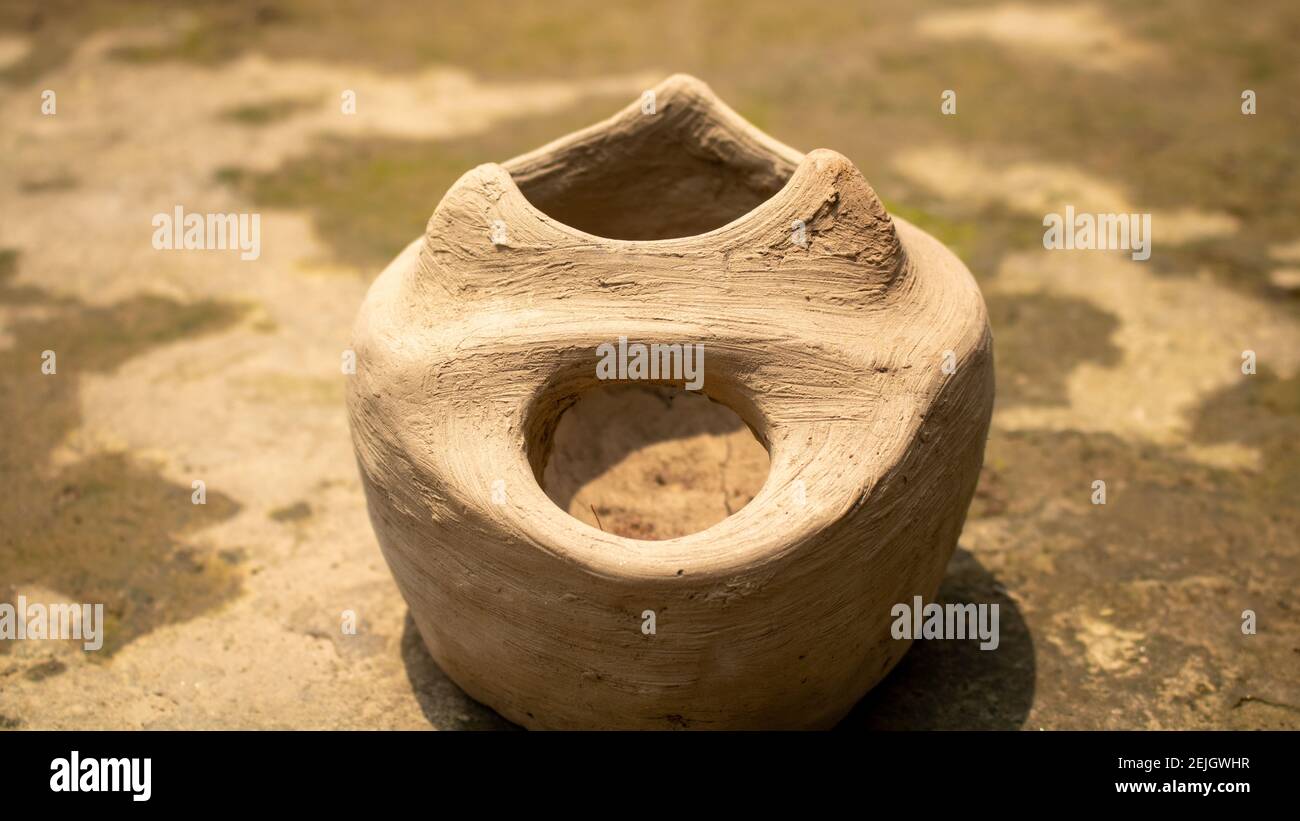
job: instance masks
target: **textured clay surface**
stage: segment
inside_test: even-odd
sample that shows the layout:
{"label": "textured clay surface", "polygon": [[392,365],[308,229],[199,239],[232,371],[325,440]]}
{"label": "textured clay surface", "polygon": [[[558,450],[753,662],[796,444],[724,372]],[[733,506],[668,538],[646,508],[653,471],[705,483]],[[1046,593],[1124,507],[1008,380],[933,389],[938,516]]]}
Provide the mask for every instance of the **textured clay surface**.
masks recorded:
{"label": "textured clay surface", "polygon": [[[636,103],[611,119],[503,164],[484,164],[465,174],[444,197],[426,229],[372,285],[353,333],[358,369],[347,393],[356,450],[379,543],[433,658],[470,695],[527,727],[823,727],[836,723],[901,657],[909,645],[889,638],[890,606],[918,595],[933,599],[953,551],[978,477],[993,398],[991,342],[980,292],[964,266],[932,237],[888,214],[852,162],[828,149],[801,155],[746,124],[699,82],[678,74],[655,88],[654,114]],[[704,531],[654,541],[611,534],[564,514],[541,488],[562,412],[598,387],[595,350],[623,336],[640,343],[704,344],[704,394],[738,413],[770,454],[770,473],[751,502]],[[641,630],[647,609],[656,613],[655,633]]]}

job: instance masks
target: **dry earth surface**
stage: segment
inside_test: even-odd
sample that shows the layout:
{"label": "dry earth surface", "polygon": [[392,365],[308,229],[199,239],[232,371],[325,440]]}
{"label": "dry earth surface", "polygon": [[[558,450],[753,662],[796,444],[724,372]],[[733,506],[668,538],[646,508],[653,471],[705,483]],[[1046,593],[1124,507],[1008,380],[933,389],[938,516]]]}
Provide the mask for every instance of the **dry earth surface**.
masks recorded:
{"label": "dry earth surface", "polygon": [[[428,5],[376,2],[332,5],[236,3],[157,7],[141,3],[12,2],[0,12],[0,423],[0,599],[105,602],[109,636],[100,654],[57,642],[0,642],[0,728],[493,727],[505,722],[465,696],[429,661],[373,540],[348,439],[340,359],[367,282],[419,231],[450,182],[478,162],[505,159],[610,113],[673,70],[697,74],[754,123],[801,150],[832,147],[852,157],[894,211],[932,232],[965,259],[984,289],[994,327],[999,394],[981,485],[942,593],[945,600],[1001,603],[1001,649],[983,653],[971,642],[920,643],[844,723],[849,728],[1300,728],[1300,375],[1300,178],[1300,91],[1293,53],[1300,15],[1288,1],[1226,12],[1216,3],[886,4],[805,11],[789,3],[651,3],[621,12],[599,3]],[[716,408],[636,390],[597,398],[576,412],[547,489],[572,514],[606,529],[647,537],[695,531],[738,509],[761,485],[767,458],[741,423]],[[1152,212],[1155,253],[1144,263],[1118,252],[1045,252],[1041,216],[1069,204],[1080,210]],[[262,255],[153,250],[151,217],[180,205],[190,212],[260,212]],[[958,91],[957,116],[939,114],[943,89]],[[1255,90],[1260,113],[1242,116],[1240,93]],[[1093,480],[1107,481],[1108,504],[1090,504]],[[57,351],[58,374],[41,375],[42,351]],[[1242,635],[1242,610],[1258,613],[1258,634]],[[1257,352],[1258,374],[1240,373],[1244,349]],[[356,91],[357,114],[340,113],[342,90]],[[207,504],[191,505],[192,481],[206,482]],[[45,89],[57,92],[57,114],[40,113]],[[343,610],[358,615],[355,636],[339,629]]]}

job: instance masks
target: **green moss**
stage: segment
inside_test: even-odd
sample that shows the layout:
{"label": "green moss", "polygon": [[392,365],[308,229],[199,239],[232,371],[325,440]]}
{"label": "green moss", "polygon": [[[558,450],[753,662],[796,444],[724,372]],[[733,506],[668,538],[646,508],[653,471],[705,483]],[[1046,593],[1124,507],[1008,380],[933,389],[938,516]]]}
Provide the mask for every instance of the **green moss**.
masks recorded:
{"label": "green moss", "polygon": [[1242,375],[1236,384],[1217,393],[1204,402],[1193,417],[1192,439],[1209,444],[1236,443],[1255,449],[1262,457],[1262,468],[1257,479],[1259,490],[1254,501],[1262,515],[1274,515],[1283,510],[1294,510],[1300,495],[1300,377],[1281,379],[1264,366],[1254,375]]}
{"label": "green moss", "polygon": [[284,120],[317,106],[320,100],[312,97],[283,97],[267,101],[236,106],[225,110],[218,115],[222,119],[248,126],[263,126]]}
{"label": "green moss", "polygon": [[973,252],[978,233],[974,224],[949,219],[927,210],[890,201],[884,201],[886,209],[891,215],[896,215],[932,235],[960,257],[967,260]]}
{"label": "green moss", "polygon": [[888,211],[910,222],[935,237],[964,262],[978,280],[983,280],[995,273],[1002,259],[1007,253],[1041,247],[1041,226],[1033,220],[998,207],[989,206],[976,211],[965,210],[961,206],[922,197],[927,207],[901,204],[890,200],[883,201]]}
{"label": "green moss", "polygon": [[270,514],[271,519],[278,522],[296,522],[306,520],[312,516],[313,512],[310,504],[304,501],[300,501],[293,504],[273,510]]}
{"label": "green moss", "polygon": [[411,240],[421,234],[428,219],[446,191],[463,174],[481,163],[505,160],[567,132],[609,115],[619,103],[594,101],[560,115],[519,120],[478,137],[444,141],[421,141],[373,138],[353,139],[319,138],[309,152],[270,172],[251,172],[232,167],[216,171],[216,179],[241,191],[262,207],[304,209],[312,214],[319,236],[328,243],[339,260],[373,273],[394,257]]}
{"label": "green moss", "polygon": [[22,180],[19,184],[19,188],[23,193],[34,194],[75,190],[80,184],[78,179],[69,175],[61,174],[52,177]]}
{"label": "green moss", "polygon": [[1083,362],[1112,367],[1120,362],[1122,353],[1112,340],[1120,324],[1116,317],[1083,300],[1046,294],[1008,295],[992,292],[986,295],[997,360],[997,399],[999,406],[1027,404],[1038,405],[1068,405],[1067,378]]}
{"label": "green moss", "polygon": [[[0,303],[37,305],[43,310],[10,323],[14,344],[0,352],[0,425],[17,432],[0,451],[0,561],[7,593],[31,586],[57,591],[75,601],[105,604],[106,631],[102,657],[108,657],[136,637],[163,624],[181,622],[218,606],[240,592],[240,568],[182,545],[188,535],[235,515],[239,506],[218,488],[208,487],[205,505],[192,505],[192,486],[164,478],[156,467],[117,452],[96,453],[52,469],[49,456],[80,423],[80,381],[85,374],[110,373],[133,357],[161,345],[234,326],[247,310],[242,306],[213,301],[184,304],[158,297],[136,297],[101,307],[11,284],[18,256],[0,251]],[[46,375],[40,370],[45,349],[56,352],[57,372]]]}

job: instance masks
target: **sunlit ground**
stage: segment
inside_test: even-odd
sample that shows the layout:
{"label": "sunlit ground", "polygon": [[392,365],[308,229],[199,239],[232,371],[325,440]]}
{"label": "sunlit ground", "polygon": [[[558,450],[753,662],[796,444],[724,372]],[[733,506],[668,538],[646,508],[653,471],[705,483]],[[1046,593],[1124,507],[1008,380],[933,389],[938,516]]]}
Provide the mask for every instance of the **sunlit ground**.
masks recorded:
{"label": "sunlit ground", "polygon": [[[348,437],[339,360],[367,283],[423,226],[448,185],[476,163],[503,160],[609,114],[673,71],[694,73],[759,128],[800,149],[832,147],[854,160],[891,209],[947,242],[978,278],[993,320],[999,395],[980,486],[942,596],[1001,603],[1003,639],[997,653],[958,642],[920,643],[845,723],[851,727],[1107,728],[1300,727],[1300,503],[1300,178],[1300,94],[1293,65],[1300,18],[1289,0],[1226,10],[1221,3],[823,4],[804,10],[791,3],[435,3],[367,2],[177,4],[8,2],[0,12],[0,423],[0,594],[106,603],[110,637],[98,655],[56,642],[0,642],[0,727],[493,727],[502,720],[465,697],[427,658],[372,537]],[[1068,204],[1085,211],[1153,214],[1153,257],[1142,263],[1121,252],[1045,252],[1041,217]],[[260,212],[263,247],[255,262],[227,252],[157,252],[150,246],[151,217],[179,205],[196,212]],[[358,635],[340,635],[340,611],[358,613]],[[42,351],[58,352],[57,375],[40,373]],[[1094,480],[1107,481],[1107,505],[1090,503]],[[1257,612],[1258,634],[1241,633],[1244,609]],[[940,113],[943,91],[956,91],[956,115]],[[207,505],[190,504],[195,479],[206,483]],[[1256,352],[1257,374],[1242,374],[1242,351]],[[343,91],[356,92],[356,115],[340,112]],[[1256,92],[1257,114],[1241,113],[1245,89]],[[45,90],[56,93],[57,113],[41,114]]]}

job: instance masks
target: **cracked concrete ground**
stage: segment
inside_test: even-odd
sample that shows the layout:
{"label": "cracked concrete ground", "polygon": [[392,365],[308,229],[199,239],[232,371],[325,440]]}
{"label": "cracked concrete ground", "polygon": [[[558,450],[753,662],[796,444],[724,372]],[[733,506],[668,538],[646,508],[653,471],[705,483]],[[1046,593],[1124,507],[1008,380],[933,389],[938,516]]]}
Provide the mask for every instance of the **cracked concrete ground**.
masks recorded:
{"label": "cracked concrete ground", "polygon": [[[339,359],[368,280],[420,229],[450,182],[478,162],[504,159],[608,114],[672,71],[692,71],[760,127],[798,148],[832,147],[854,159],[894,211],[932,232],[962,256],[982,285],[994,327],[999,393],[981,484],[942,591],[945,600],[1000,603],[1002,639],[995,653],[964,642],[921,642],[845,722],[845,728],[1300,728],[1300,381],[1299,184],[1294,170],[1300,108],[1290,67],[1300,21],[1285,1],[1229,15],[1209,1],[1135,9],[1125,2],[839,7],[813,14],[786,3],[654,3],[623,19],[592,3],[446,5],[429,11],[373,0],[337,4],[329,14],[299,2],[179,6],[160,16],[149,4],[13,2],[0,11],[0,422],[0,600],[104,601],[109,618],[104,650],[85,654],[74,642],[0,641],[0,728],[498,728],[506,723],[462,694],[429,660],[374,542],[352,460]],[[655,417],[652,396],[629,442],[609,423],[630,412],[596,404],[547,488],[574,516],[631,534],[662,535],[702,528],[745,503],[766,475],[766,456],[743,427],[716,409]],[[1120,253],[1043,251],[1041,217],[1069,203],[1082,210],[1152,212],[1155,253],[1145,264]],[[263,250],[255,262],[224,251],[160,252],[150,247],[151,217],[181,204],[190,212],[260,212]],[[1258,93],[1259,114],[1240,114],[1242,89]],[[958,114],[939,114],[943,90],[957,91]],[[357,114],[340,113],[342,90],[357,92]],[[57,375],[40,373],[43,351],[57,351]],[[57,92],[57,114],[41,115],[42,91]],[[1241,373],[1242,351],[1256,352],[1258,373]],[[1242,634],[1242,611],[1257,613],[1258,633]],[[1090,503],[1096,479],[1107,482],[1107,504]],[[206,505],[190,504],[194,480],[206,483]]]}

